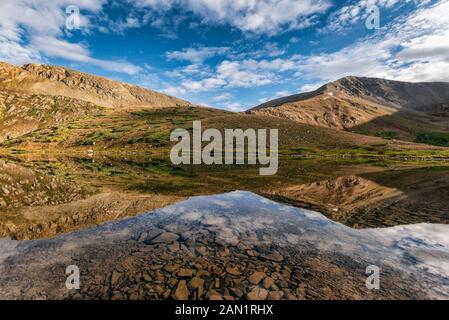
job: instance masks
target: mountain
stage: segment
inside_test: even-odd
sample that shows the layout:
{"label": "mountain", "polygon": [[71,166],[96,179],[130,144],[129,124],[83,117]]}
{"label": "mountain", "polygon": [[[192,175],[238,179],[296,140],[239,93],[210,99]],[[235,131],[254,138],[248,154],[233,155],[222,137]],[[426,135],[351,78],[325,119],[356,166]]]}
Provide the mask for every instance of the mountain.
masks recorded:
{"label": "mountain", "polygon": [[94,104],[80,100],[61,96],[39,95],[23,93],[13,92],[5,90],[0,90],[0,142],[22,136],[37,129],[59,124],[88,115],[100,112],[102,108]]}
{"label": "mountain", "polygon": [[118,82],[61,67],[36,64],[28,64],[20,67],[0,62],[0,142],[22,136],[36,130],[50,127],[88,116],[94,116],[102,113],[107,114],[129,110],[139,110],[185,106],[191,106],[190,102],[136,86]]}
{"label": "mountain", "polygon": [[244,130],[251,129],[278,129],[280,147],[298,147],[308,149],[331,150],[335,151],[341,149],[345,150],[350,149],[357,150],[360,148],[362,152],[367,150],[383,152],[387,150],[443,150],[443,148],[397,140],[392,141],[379,137],[377,137],[339,130],[301,123],[288,119],[275,118],[270,116],[239,113],[232,113],[223,115],[215,114],[214,116],[203,119],[203,126],[206,128],[215,128],[222,132],[227,128],[240,128]]}
{"label": "mountain", "polygon": [[260,105],[248,111],[249,114],[258,114],[293,120],[302,123],[323,127],[391,138],[398,138],[411,141],[416,140],[418,135],[425,133],[445,133],[449,131],[449,83],[438,82],[430,83],[412,83],[373,78],[346,77],[339,80],[325,85],[315,91],[294,95],[273,100]]}
{"label": "mountain", "polygon": [[303,184],[286,184],[282,186],[268,186],[258,194],[271,199],[300,207],[322,212],[329,218],[354,228],[373,228],[424,223],[442,223],[447,224],[447,190],[449,186],[449,171],[441,167],[437,169],[429,170],[425,168],[404,168],[400,170],[370,171],[349,174]]}
{"label": "mountain", "polygon": [[[349,90],[353,90],[356,86],[345,84],[329,86],[315,92],[303,95],[295,100],[288,98],[294,104],[307,102],[310,110],[310,103],[315,102],[315,121],[300,118],[307,114],[295,107],[294,113],[288,113],[283,109],[291,105],[282,104],[268,108],[261,108],[252,114],[233,113],[218,109],[199,107],[177,98],[168,96],[154,91],[61,67],[31,64],[20,67],[0,62],[0,144],[4,147],[15,149],[40,150],[64,150],[73,149],[111,150],[115,149],[146,150],[154,148],[165,148],[171,146],[170,133],[175,128],[191,129],[193,120],[203,120],[203,128],[216,128],[222,131],[227,128],[259,129],[274,128],[279,129],[279,146],[292,147],[299,146],[324,149],[375,146],[385,149],[404,149],[429,148],[427,146],[401,142],[388,141],[379,137],[372,137],[335,129],[346,129],[346,122],[339,120],[340,126],[329,125],[327,117],[321,116],[324,101],[332,107],[334,101],[347,104],[345,111],[354,109],[355,101],[360,101],[360,110],[364,110],[367,119],[377,109],[377,113],[383,112],[379,103],[369,102],[372,109],[371,113],[365,110],[368,99],[366,93],[359,93],[359,98],[350,95]],[[393,106],[383,107],[395,110]],[[275,119],[275,112],[281,111]],[[354,118],[360,115],[355,113]]]}
{"label": "mountain", "polygon": [[162,94],[154,91],[136,86],[123,83],[57,66],[51,66],[39,64],[27,64],[22,67],[18,67],[4,63],[0,63],[0,90],[7,90],[32,94],[59,96],[63,96],[88,102],[109,108],[162,107],[181,105],[190,105],[190,103],[180,99]]}

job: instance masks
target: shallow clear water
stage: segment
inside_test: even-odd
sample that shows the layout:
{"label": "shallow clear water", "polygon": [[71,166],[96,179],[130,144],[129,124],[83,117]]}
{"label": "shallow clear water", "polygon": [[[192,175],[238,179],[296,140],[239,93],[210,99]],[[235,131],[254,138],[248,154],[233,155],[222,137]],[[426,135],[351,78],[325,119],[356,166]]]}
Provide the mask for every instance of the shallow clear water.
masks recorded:
{"label": "shallow clear water", "polygon": [[[155,299],[176,298],[204,299],[213,298],[267,298],[298,299],[347,298],[355,299],[382,298],[449,298],[449,225],[423,224],[380,229],[355,230],[330,220],[319,213],[279,204],[248,192],[234,192],[215,196],[195,197],[180,203],[133,218],[118,221],[49,239],[29,241],[15,241],[3,238],[0,242],[0,297],[5,298]],[[69,265],[78,265],[81,272],[81,290],[68,290],[65,286],[65,268]],[[367,277],[366,268],[371,265],[380,267],[380,290],[367,290],[365,282]],[[260,282],[250,276],[260,271]],[[198,281],[202,290],[194,286]]]}

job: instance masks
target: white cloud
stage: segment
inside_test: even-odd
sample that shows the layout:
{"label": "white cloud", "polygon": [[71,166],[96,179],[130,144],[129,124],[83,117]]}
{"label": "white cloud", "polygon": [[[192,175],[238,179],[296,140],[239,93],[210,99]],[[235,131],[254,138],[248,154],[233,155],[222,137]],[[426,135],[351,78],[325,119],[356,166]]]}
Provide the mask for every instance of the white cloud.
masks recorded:
{"label": "white cloud", "polygon": [[172,85],[168,85],[163,89],[160,91],[168,95],[174,96],[178,96],[186,94],[186,90],[184,88],[178,87]]}
{"label": "white cloud", "polygon": [[[202,67],[189,67],[193,70],[201,70],[201,73],[184,73],[180,85],[171,87],[169,92],[188,93],[193,93],[222,90],[227,90],[233,88],[252,88],[274,84],[298,82],[307,82],[298,90],[302,92],[315,90],[325,83],[350,75],[385,78],[407,81],[449,81],[449,16],[440,13],[449,11],[449,0],[442,0],[434,5],[422,6],[408,16],[396,19],[386,28],[343,49],[333,52],[307,56],[303,54],[280,58],[230,60],[224,60],[213,69],[206,69]],[[288,91],[276,96],[289,95]]]}
{"label": "white cloud", "polygon": [[301,76],[307,79],[318,79],[323,82],[331,81],[344,76],[353,75],[386,78],[407,81],[449,81],[449,25],[449,16],[441,13],[449,11],[449,0],[440,0],[434,5],[420,8],[409,16],[396,21],[374,36],[358,42],[337,52],[299,58],[298,71],[297,76]]}
{"label": "white cloud", "polygon": [[295,94],[287,90],[282,90],[275,93],[274,96],[266,97],[265,97],[258,99],[258,102],[263,103],[268,102],[268,101],[283,97],[289,96]]}
{"label": "white cloud", "polygon": [[256,66],[253,67],[248,65],[247,61],[240,62],[234,61],[224,61],[218,66],[217,71],[220,78],[225,80],[228,87],[253,87],[267,84],[271,83],[274,76],[274,74],[266,73],[268,74],[262,74],[257,70]]}
{"label": "white cloud", "polygon": [[304,92],[309,92],[317,90],[319,88],[325,84],[322,82],[317,82],[315,83],[309,83],[302,86],[299,90],[301,93]]}
{"label": "white cloud", "polygon": [[233,98],[233,95],[229,93],[222,93],[222,94],[212,97],[211,100],[213,102],[218,102],[227,101]]}
{"label": "white cloud", "polygon": [[335,80],[348,75],[365,76],[386,77],[391,76],[391,69],[388,65],[388,62],[392,57],[390,50],[397,43],[391,39],[382,41],[374,42],[371,40],[364,41],[343,49],[334,53],[303,57],[301,60],[297,61],[297,72],[296,76],[312,80],[317,78],[321,82],[326,82]]}
{"label": "white cloud", "polygon": [[[82,62],[98,66],[107,70],[131,74],[137,73],[140,68],[129,63],[121,61],[101,60],[93,58],[85,45],[80,43],[70,43],[63,38],[69,31],[65,29],[66,16],[65,9],[70,5],[75,5],[86,12],[93,13],[99,12],[106,0],[57,0],[51,1],[29,0],[1,0],[0,5],[0,59],[14,64],[21,64],[45,60],[45,57],[55,57],[77,62]],[[90,25],[88,16],[82,15],[80,22],[81,32],[87,32]]]}
{"label": "white cloud", "polygon": [[231,61],[225,60],[219,64],[214,72],[210,73],[208,77],[202,79],[196,80],[189,79],[182,81],[181,85],[185,90],[192,91],[208,91],[220,88],[244,88],[255,87],[269,84],[273,82],[276,77],[272,71],[275,70],[271,62],[266,61],[258,62],[253,60],[237,61]]}
{"label": "white cloud", "polygon": [[283,55],[287,52],[284,48],[279,48],[279,44],[270,42],[264,45],[263,48],[249,53],[250,56],[254,58],[267,57],[275,57]]}
{"label": "white cloud", "polygon": [[282,90],[277,92],[276,92],[275,96],[278,97],[283,97],[292,95],[292,93],[290,91],[286,90]]}
{"label": "white cloud", "polygon": [[290,43],[295,44],[299,43],[300,41],[301,40],[297,37],[292,37],[289,41]]}
{"label": "white cloud", "polygon": [[241,112],[245,110],[245,109],[241,104],[237,103],[231,103],[224,106],[225,109],[234,112]]}
{"label": "white cloud", "polygon": [[210,58],[217,56],[222,55],[229,51],[229,47],[203,47],[199,48],[185,48],[181,51],[166,52],[167,59],[172,60],[189,61],[193,64],[197,64],[201,63]]}
{"label": "white cloud", "polygon": [[239,0],[138,0],[133,2],[136,6],[149,8],[161,12],[169,10],[173,8],[178,8],[195,13],[204,21],[210,23],[215,23],[228,24],[241,30],[257,33],[274,34],[284,30],[300,29],[309,26],[312,22],[314,15],[325,12],[330,6],[330,0]]}
{"label": "white cloud", "polygon": [[[284,81],[287,78],[280,76],[284,73],[297,71],[298,66],[297,60],[276,58],[274,59],[267,59],[257,60],[253,59],[239,60],[225,60],[218,64],[215,70],[210,70],[201,74],[201,77],[186,77],[185,73],[178,92],[185,91],[191,91],[196,92],[217,90],[218,89],[241,88],[250,88],[262,86]],[[174,74],[179,76],[179,73]]]}
{"label": "white cloud", "polygon": [[56,58],[62,58],[70,61],[86,63],[100,67],[103,69],[114,72],[125,73],[133,75],[138,73],[141,69],[141,68],[130,63],[118,61],[96,59],[92,57],[90,51],[83,45],[79,43],[72,43],[49,36],[36,36],[31,39],[31,43],[34,47],[39,48],[39,52],[41,52],[48,56]]}
{"label": "white cloud", "polygon": [[190,77],[206,77],[210,76],[211,72],[211,70],[209,66],[204,64],[191,64],[189,65],[174,69],[170,71],[165,72],[165,75],[169,77],[184,80]]}
{"label": "white cloud", "polygon": [[172,93],[176,91],[179,93],[186,92],[197,92],[212,91],[220,89],[241,88],[252,88],[272,84],[284,80],[281,74],[287,72],[297,70],[297,62],[290,59],[275,58],[275,59],[267,59],[257,60],[253,59],[239,60],[225,60],[218,64],[214,70],[209,70],[204,65],[187,66],[191,69],[199,72],[189,73],[185,72],[185,68],[168,73],[169,76],[182,78],[180,86],[171,86],[168,90]]}
{"label": "white cloud", "polygon": [[42,58],[38,51],[34,48],[29,46],[23,46],[19,43],[0,36],[0,60],[8,62],[15,64],[22,65],[28,63],[38,62],[42,60]]}
{"label": "white cloud", "polygon": [[[263,46],[257,50],[253,51],[246,46],[242,49],[238,43],[239,50],[228,47],[208,47],[183,49],[182,51],[166,52],[167,59],[186,60],[193,63],[165,73],[165,75],[175,79],[172,84],[167,86],[164,91],[171,94],[184,94],[187,92],[203,92],[234,88],[248,88],[266,85],[279,81],[277,74],[292,70],[294,70],[295,64],[290,60],[277,57],[286,53],[285,49],[279,48],[278,44],[273,42],[263,43]],[[204,60],[218,55],[226,55],[226,60],[221,61],[217,66],[213,67],[203,62]],[[247,58],[250,55],[251,59]],[[260,58],[268,57],[264,59]]]}
{"label": "white cloud", "polygon": [[99,28],[100,31],[106,33],[110,31],[112,31],[123,35],[126,30],[136,28],[140,28],[144,26],[144,25],[148,23],[150,17],[151,16],[145,15],[141,18],[133,15],[133,13],[130,13],[126,18],[117,20],[118,21],[114,21],[109,18],[106,19],[109,21],[108,28],[104,27],[104,26]]}
{"label": "white cloud", "polygon": [[[336,31],[344,28],[348,26],[356,23],[367,18],[370,14],[370,10],[375,6],[381,9],[388,9],[399,5],[403,5],[412,2],[416,4],[424,5],[430,2],[429,0],[361,0],[349,5],[344,6],[335,12],[331,15],[329,24],[328,29]],[[382,10],[381,13],[381,21],[382,19]]]}

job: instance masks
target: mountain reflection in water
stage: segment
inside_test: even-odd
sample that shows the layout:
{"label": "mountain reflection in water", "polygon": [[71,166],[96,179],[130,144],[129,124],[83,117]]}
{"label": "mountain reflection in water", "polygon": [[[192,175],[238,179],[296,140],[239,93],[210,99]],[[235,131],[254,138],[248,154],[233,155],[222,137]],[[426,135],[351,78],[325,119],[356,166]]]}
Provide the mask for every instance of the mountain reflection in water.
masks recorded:
{"label": "mountain reflection in water", "polygon": [[[0,240],[0,298],[137,299],[322,299],[367,299],[378,298],[401,299],[426,298],[449,298],[449,225],[422,224],[379,229],[356,230],[330,220],[319,213],[279,204],[248,192],[233,192],[221,195],[197,197],[137,217],[108,223],[101,226],[55,237],[51,239],[27,241]],[[68,290],[65,286],[67,265],[77,265],[81,272],[81,290]],[[372,264],[380,267],[380,290],[367,290],[365,269]]]}

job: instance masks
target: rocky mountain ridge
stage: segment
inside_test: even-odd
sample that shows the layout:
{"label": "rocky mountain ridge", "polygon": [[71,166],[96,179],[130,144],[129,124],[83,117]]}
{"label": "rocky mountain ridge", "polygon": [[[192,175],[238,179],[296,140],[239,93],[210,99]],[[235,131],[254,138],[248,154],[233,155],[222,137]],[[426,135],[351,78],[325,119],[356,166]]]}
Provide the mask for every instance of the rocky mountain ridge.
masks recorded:
{"label": "rocky mountain ridge", "polygon": [[324,85],[315,91],[284,97],[267,102],[249,110],[247,113],[263,115],[293,120],[302,123],[323,127],[341,130],[346,130],[369,135],[389,135],[393,137],[413,141],[420,132],[440,132],[444,133],[449,131],[449,83],[438,82],[428,83],[412,83],[373,78],[352,77],[350,76]]}
{"label": "rocky mountain ridge", "polygon": [[167,107],[171,107],[179,105],[190,105],[189,102],[151,90],[128,84],[119,82],[57,66],[51,66],[40,64],[27,64],[22,67],[18,67],[4,63],[0,63],[0,90],[6,90],[22,92],[30,94],[37,94],[57,96],[59,95],[92,103],[107,108],[140,108],[145,107],[150,108]]}

